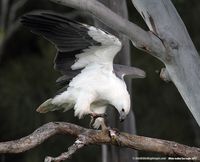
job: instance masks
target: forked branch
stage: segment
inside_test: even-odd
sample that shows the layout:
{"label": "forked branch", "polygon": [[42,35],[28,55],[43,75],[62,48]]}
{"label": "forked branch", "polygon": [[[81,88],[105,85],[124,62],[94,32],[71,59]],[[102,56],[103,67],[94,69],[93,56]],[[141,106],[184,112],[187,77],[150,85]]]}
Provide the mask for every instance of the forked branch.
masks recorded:
{"label": "forked branch", "polygon": [[67,159],[78,150],[88,145],[97,145],[106,144],[130,148],[143,151],[154,152],[162,154],[169,156],[178,156],[191,158],[196,160],[200,160],[200,148],[191,147],[177,143],[176,142],[163,140],[135,135],[131,135],[126,133],[117,131],[112,129],[103,131],[84,128],[80,126],[74,124],[62,122],[51,122],[42,126],[36,130],[31,134],[27,136],[17,140],[5,142],[0,142],[0,153],[19,153],[24,152],[33,148],[39,145],[46,140],[52,136],[57,134],[61,134],[70,135],[77,138],[74,144],[69,148],[67,153],[63,153],[59,156],[55,158],[51,157],[46,157],[45,162],[49,162],[54,161],[59,162]]}

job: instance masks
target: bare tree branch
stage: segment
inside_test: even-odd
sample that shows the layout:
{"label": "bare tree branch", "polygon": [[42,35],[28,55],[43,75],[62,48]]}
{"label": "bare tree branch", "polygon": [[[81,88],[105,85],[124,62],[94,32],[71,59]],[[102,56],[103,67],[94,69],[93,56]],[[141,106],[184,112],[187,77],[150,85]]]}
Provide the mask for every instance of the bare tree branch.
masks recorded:
{"label": "bare tree branch", "polygon": [[24,152],[33,148],[39,145],[46,140],[51,137],[57,134],[63,134],[70,135],[77,138],[74,144],[70,148],[69,146],[68,152],[64,153],[59,156],[55,158],[51,157],[47,157],[45,161],[47,162],[56,161],[58,162],[67,159],[78,150],[85,146],[90,145],[94,145],[107,144],[139,150],[159,153],[170,156],[178,156],[191,158],[196,160],[200,160],[200,148],[191,147],[184,145],[171,141],[163,140],[135,135],[131,135],[126,133],[117,131],[112,129],[103,131],[99,130],[87,129],[74,124],[62,122],[51,122],[42,126],[36,130],[31,134],[27,136],[17,140],[5,142],[0,142],[0,153],[19,153]]}
{"label": "bare tree branch", "polygon": [[86,145],[87,145],[87,140],[85,139],[81,140],[79,136],[79,139],[75,141],[75,143],[71,146],[68,148],[68,152],[65,152],[60,155],[60,156],[54,158],[54,157],[47,156],[45,159],[45,162],[51,162],[53,161],[58,162],[63,161],[70,158],[74,153]]}
{"label": "bare tree branch", "polygon": [[166,73],[176,86],[188,107],[199,125],[200,126],[200,91],[200,58],[198,53],[190,37],[184,24],[172,3],[170,0],[132,0],[135,7],[141,15],[151,31],[161,38],[166,48],[166,52],[163,54],[164,60],[162,60],[166,67]]}

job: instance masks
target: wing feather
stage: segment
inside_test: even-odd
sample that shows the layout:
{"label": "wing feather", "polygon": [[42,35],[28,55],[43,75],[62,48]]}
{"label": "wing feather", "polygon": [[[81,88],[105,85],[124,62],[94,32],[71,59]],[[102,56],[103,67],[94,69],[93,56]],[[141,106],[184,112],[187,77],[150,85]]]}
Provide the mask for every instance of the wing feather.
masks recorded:
{"label": "wing feather", "polygon": [[76,70],[81,69],[94,62],[102,63],[106,62],[112,64],[114,58],[117,53],[121,48],[121,42],[114,36],[92,26],[89,26],[69,19],[63,16],[50,12],[33,12],[22,16],[21,21],[24,25],[28,27],[35,33],[42,36],[51,42],[57,47],[58,51],[54,61],[55,65],[53,66],[58,70],[65,74],[71,70]]}
{"label": "wing feather", "polygon": [[144,71],[138,68],[134,67],[132,67],[124,65],[114,64],[113,67],[114,72],[118,78],[119,77],[120,79],[124,79],[125,76],[130,76],[132,78],[145,78],[146,75]]}

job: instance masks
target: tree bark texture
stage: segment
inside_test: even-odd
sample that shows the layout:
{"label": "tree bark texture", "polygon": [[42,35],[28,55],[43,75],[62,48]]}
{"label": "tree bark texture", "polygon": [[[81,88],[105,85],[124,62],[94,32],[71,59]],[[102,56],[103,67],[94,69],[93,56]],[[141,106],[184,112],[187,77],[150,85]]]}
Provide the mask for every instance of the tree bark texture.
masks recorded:
{"label": "tree bark texture", "polygon": [[99,145],[106,144],[113,145],[121,147],[125,147],[133,149],[151,152],[159,153],[168,156],[178,157],[177,156],[189,158],[192,160],[200,160],[200,148],[191,147],[177,143],[176,142],[163,140],[152,138],[127,134],[129,133],[119,132],[116,130],[109,129],[104,131],[100,130],[96,130],[84,128],[80,126],[74,124],[62,122],[52,122],[46,124],[42,126],[36,130],[31,134],[27,136],[17,140],[5,142],[0,142],[0,153],[19,153],[24,152],[33,148],[39,145],[45,141],[49,138],[57,134],[63,134],[72,136],[77,138],[74,144],[68,148],[68,152],[63,153],[59,156],[54,158],[55,157],[46,157],[45,162],[49,162],[53,161],[58,162],[65,160],[71,157],[75,152],[84,147],[88,145]]}
{"label": "tree bark texture", "polygon": [[166,66],[166,71],[169,75],[170,79],[171,79],[178,89],[184,100],[194,117],[200,126],[200,106],[199,108],[200,100],[200,81],[199,83],[200,75],[200,59],[199,55],[196,50],[190,37],[185,26],[172,3],[170,0],[159,0],[161,1],[153,0],[132,0],[133,4],[141,15],[151,31],[154,33],[162,40],[166,50],[164,53],[161,53],[161,57],[159,57]]}

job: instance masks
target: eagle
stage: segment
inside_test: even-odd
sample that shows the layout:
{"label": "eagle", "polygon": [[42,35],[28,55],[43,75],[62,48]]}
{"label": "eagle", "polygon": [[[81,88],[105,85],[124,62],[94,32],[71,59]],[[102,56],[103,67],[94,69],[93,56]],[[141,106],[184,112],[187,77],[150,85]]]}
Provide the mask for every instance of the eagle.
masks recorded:
{"label": "eagle", "polygon": [[57,49],[57,53],[54,62],[54,68],[61,72],[62,76],[56,80],[57,82],[66,84],[58,94],[42,103],[37,109],[38,112],[43,113],[51,111],[60,110],[67,111],[73,108],[74,110],[74,115],[80,118],[86,115],[90,115],[94,120],[92,124],[94,128],[97,128],[105,126],[105,113],[107,108],[111,106],[117,109],[119,113],[119,120],[123,121],[130,111],[130,97],[124,78],[127,75],[133,78],[144,78],[146,73],[138,68],[126,66],[125,65],[113,64],[113,60],[122,47],[122,42],[115,36],[107,32],[93,26],[88,25],[69,19],[66,17],[56,13],[47,11],[38,11],[23,15],[21,18],[21,23],[30,29],[34,33],[42,36],[54,44]]}

